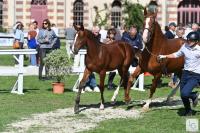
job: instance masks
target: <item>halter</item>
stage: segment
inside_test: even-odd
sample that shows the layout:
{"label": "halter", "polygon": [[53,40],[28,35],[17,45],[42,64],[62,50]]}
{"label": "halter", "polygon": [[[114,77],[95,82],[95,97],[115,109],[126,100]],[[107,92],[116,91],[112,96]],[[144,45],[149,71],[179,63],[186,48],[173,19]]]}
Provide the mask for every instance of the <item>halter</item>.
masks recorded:
{"label": "halter", "polygon": [[147,43],[145,43],[142,37],[142,41],[145,47],[144,47],[150,55],[154,56],[155,57],[159,56],[157,55],[152,53],[148,48],[146,44],[150,41],[151,38],[153,33],[152,33],[150,29],[148,28],[144,28],[144,31],[146,29],[146,31],[147,29],[150,34],[148,37]]}
{"label": "halter", "polygon": [[[149,28],[144,28],[144,30],[147,29],[150,34],[149,36],[150,36],[149,38],[148,36],[149,40],[148,38],[147,43],[144,42],[143,38],[142,37],[142,41],[145,47],[144,47],[151,56],[156,57],[156,59],[160,65],[163,70],[164,73],[167,74],[167,69],[165,64],[164,66],[160,63],[162,62],[158,60],[158,57],[159,53],[158,55],[153,53],[148,49],[147,45],[151,38],[152,33],[153,34]],[[161,49],[161,51],[162,51],[162,50]]]}

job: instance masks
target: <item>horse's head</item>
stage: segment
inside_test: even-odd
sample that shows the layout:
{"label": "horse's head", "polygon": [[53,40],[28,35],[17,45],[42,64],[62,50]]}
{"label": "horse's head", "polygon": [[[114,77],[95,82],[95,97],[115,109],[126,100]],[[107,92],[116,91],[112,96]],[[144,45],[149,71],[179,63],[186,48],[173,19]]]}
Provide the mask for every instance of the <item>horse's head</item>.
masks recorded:
{"label": "horse's head", "polygon": [[151,5],[150,7],[150,4],[147,10],[145,7],[144,12],[144,28],[142,37],[144,42],[144,43],[148,43],[150,40],[154,31],[155,24],[155,20],[157,15],[157,10],[156,5]]}
{"label": "horse's head", "polygon": [[74,25],[75,30],[77,31],[75,35],[74,42],[74,43],[71,48],[71,50],[73,53],[74,54],[78,54],[79,49],[83,47],[84,44],[85,46],[86,42],[86,38],[85,33],[86,35],[83,25]]}

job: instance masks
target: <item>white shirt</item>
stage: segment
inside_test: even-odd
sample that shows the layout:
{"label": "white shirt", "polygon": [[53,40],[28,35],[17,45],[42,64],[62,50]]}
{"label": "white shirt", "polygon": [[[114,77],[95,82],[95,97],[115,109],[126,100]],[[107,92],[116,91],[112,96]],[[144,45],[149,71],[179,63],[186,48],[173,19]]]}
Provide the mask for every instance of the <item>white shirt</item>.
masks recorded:
{"label": "white shirt", "polygon": [[184,44],[177,52],[173,53],[175,57],[179,57],[184,55],[184,59],[185,61],[184,66],[184,70],[186,70],[200,74],[200,46],[198,45],[196,45],[196,46],[192,48],[186,44]]}

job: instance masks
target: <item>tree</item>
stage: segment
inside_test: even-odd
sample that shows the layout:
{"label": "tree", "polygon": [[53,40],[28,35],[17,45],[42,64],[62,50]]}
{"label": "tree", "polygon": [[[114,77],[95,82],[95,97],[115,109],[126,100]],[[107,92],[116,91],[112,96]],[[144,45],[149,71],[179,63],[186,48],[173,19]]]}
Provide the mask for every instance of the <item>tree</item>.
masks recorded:
{"label": "tree", "polygon": [[[106,25],[109,18],[110,14],[107,4],[105,2],[104,7],[104,9],[100,10],[99,10],[97,6],[95,6],[93,7],[95,11],[96,15],[95,16],[94,25],[103,26],[101,25],[105,26]],[[101,12],[105,12],[105,16],[103,17],[99,14],[101,14]]]}
{"label": "tree", "polygon": [[144,17],[143,12],[144,7],[141,5],[137,3],[132,3],[127,0],[125,0],[123,3],[123,13],[126,15],[124,15],[125,17],[123,18],[125,22],[125,25],[128,27],[132,26],[130,25],[135,25],[140,29],[142,28],[143,24]]}

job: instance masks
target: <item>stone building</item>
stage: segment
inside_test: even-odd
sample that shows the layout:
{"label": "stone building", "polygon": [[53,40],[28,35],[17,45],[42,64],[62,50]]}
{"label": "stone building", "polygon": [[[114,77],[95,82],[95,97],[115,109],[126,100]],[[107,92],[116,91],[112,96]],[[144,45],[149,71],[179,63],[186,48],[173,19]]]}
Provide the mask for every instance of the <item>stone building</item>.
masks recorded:
{"label": "stone building", "polygon": [[[122,12],[123,8],[122,4],[122,0],[0,0],[0,26],[1,26],[7,29],[11,29],[13,25],[16,21],[21,21],[25,24],[25,29],[27,29],[29,24],[33,19],[38,21],[41,26],[42,19],[49,18],[52,23],[55,23],[60,30],[61,31],[73,23],[83,23],[85,27],[91,28],[95,18],[96,12],[95,14],[94,6],[98,7],[99,10],[102,10],[101,15],[103,16],[105,15],[104,6],[105,2],[108,6],[108,9],[110,13],[107,23],[116,27],[121,27],[123,24],[123,18],[124,14]],[[159,7],[157,19],[161,26],[163,27],[170,22],[182,23],[185,24],[195,22],[200,24],[200,0],[157,0]],[[136,3],[138,2],[144,6],[148,4],[150,0],[129,0]]]}

